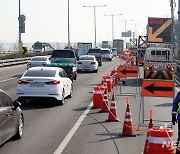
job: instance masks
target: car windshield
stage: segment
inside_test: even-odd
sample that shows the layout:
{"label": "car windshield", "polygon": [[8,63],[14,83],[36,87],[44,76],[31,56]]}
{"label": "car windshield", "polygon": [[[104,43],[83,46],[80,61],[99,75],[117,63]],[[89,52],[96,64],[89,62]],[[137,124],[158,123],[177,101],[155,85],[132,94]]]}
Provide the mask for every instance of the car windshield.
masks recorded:
{"label": "car windshield", "polygon": [[108,50],[101,50],[102,52],[102,54],[110,54],[110,51]]}
{"label": "car windshield", "polygon": [[34,59],[33,57],[31,61],[46,61],[48,59],[45,57],[34,57]]}
{"label": "car windshield", "polygon": [[92,57],[80,57],[79,60],[94,60],[94,58]]}
{"label": "car windshield", "polygon": [[42,43],[39,42],[37,43],[34,44],[34,49],[42,49]]}
{"label": "car windshield", "polygon": [[52,58],[75,58],[74,52],[71,50],[54,50],[52,54]]}
{"label": "car windshield", "polygon": [[56,73],[56,70],[45,70],[41,69],[43,70],[29,70],[23,75],[26,77],[54,77]]}
{"label": "car windshield", "polygon": [[90,53],[94,53],[101,54],[101,50],[99,49],[91,49],[87,52]]}

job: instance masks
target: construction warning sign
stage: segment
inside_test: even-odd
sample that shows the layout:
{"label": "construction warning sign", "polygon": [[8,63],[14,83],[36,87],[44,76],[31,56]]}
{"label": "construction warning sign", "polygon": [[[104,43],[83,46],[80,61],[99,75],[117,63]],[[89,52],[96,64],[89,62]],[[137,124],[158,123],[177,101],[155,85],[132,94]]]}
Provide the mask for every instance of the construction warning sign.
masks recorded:
{"label": "construction warning sign", "polygon": [[143,80],[142,87],[142,96],[147,96],[162,97],[174,97],[174,86],[175,86],[173,81],[171,81],[165,80],[167,81],[159,80]]}
{"label": "construction warning sign", "polygon": [[148,29],[147,27],[148,37],[147,42],[150,43],[171,43],[172,41],[172,30],[173,26],[172,28],[172,18],[155,18],[149,17],[148,20]]}
{"label": "construction warning sign", "polygon": [[118,71],[118,76],[123,78],[128,77],[138,77],[139,67],[133,66],[125,66],[121,65],[123,66],[119,66]]}

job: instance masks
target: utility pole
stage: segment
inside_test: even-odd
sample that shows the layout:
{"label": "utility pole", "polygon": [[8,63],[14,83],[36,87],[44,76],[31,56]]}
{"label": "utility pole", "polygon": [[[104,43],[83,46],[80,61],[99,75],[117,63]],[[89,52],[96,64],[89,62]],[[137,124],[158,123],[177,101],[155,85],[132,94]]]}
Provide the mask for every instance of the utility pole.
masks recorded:
{"label": "utility pole", "polygon": [[118,16],[123,14],[112,14],[110,15],[103,15],[106,16],[111,16],[112,18],[112,41],[114,38],[114,16]]}

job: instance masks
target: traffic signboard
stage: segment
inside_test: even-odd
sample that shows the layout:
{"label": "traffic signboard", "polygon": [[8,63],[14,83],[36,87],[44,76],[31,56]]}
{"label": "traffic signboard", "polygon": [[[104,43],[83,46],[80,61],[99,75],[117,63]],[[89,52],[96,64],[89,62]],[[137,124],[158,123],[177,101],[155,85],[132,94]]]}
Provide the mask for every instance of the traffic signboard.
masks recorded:
{"label": "traffic signboard", "polygon": [[149,17],[148,20],[148,38],[147,42],[150,43],[171,43],[172,39],[172,18],[153,18]]}
{"label": "traffic signboard", "polygon": [[168,80],[162,81],[164,80],[143,80],[142,89],[142,96],[147,96],[162,97],[174,97],[174,81]]}
{"label": "traffic signboard", "polygon": [[123,78],[126,77],[138,77],[139,67],[133,66],[125,66],[121,65],[120,67],[119,65],[118,72],[118,76]]}

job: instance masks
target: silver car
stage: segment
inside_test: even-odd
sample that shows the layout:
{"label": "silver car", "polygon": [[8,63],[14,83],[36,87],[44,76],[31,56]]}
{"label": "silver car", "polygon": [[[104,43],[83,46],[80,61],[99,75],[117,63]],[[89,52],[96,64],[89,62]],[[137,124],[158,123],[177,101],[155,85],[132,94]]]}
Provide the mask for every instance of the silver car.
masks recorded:
{"label": "silver car", "polygon": [[111,49],[105,48],[103,48],[101,49],[102,53],[102,58],[107,60],[112,61],[113,57],[113,54]]}
{"label": "silver car", "polygon": [[50,60],[48,56],[37,56],[33,57],[30,61],[27,62],[27,69],[28,69],[32,67],[41,66],[48,66],[46,65],[50,64]]}
{"label": "silver car", "polygon": [[19,107],[20,105],[20,103],[16,100],[13,101],[8,95],[7,93],[0,89],[0,146],[2,145],[8,140],[12,137],[14,137],[17,139],[18,139],[22,138],[23,132],[24,123],[24,119],[22,111]]}

